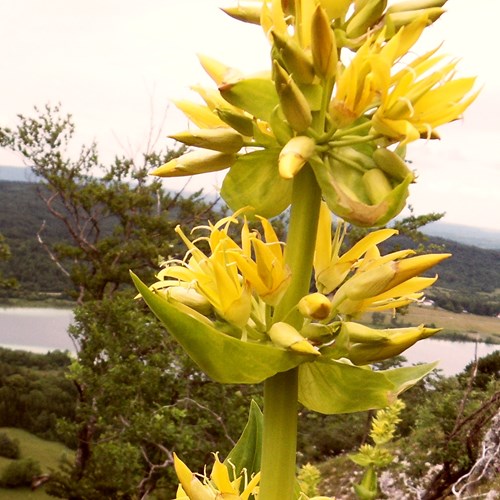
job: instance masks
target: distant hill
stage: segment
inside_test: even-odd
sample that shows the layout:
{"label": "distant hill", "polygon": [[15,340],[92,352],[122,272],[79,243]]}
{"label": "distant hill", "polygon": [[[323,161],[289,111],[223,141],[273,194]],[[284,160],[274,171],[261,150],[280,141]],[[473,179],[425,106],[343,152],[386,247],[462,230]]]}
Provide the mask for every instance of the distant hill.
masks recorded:
{"label": "distant hill", "polygon": [[425,235],[435,236],[486,249],[500,249],[500,231],[496,230],[491,230],[456,224],[437,221],[425,226],[422,231]]}
{"label": "distant hill", "polygon": [[[54,293],[68,288],[69,282],[55,267],[36,239],[36,235],[45,219],[47,224],[44,234],[45,241],[50,242],[62,241],[67,237],[63,225],[50,215],[37,193],[38,184],[26,182],[0,181],[0,198],[2,202],[0,213],[0,231],[5,237],[11,249],[12,257],[8,262],[0,262],[0,273],[17,278],[24,290]],[[429,242],[441,246],[444,250],[453,253],[453,258],[446,260],[432,271],[438,273],[440,278],[437,285],[446,299],[446,307],[455,310],[466,310],[488,315],[497,315],[500,311],[500,250],[484,248],[468,245],[442,237],[445,229],[439,229],[440,237],[429,236]],[[394,243],[410,249],[416,243],[399,236]],[[461,232],[469,237],[475,234],[482,235],[480,230],[476,233],[470,228]],[[455,226],[453,234],[459,239],[459,229]],[[469,303],[474,299],[474,304]]]}
{"label": "distant hill", "polygon": [[[424,228],[422,232],[427,235],[441,237],[453,241],[486,249],[500,249],[500,230],[490,230],[439,221],[430,224]],[[0,183],[3,181],[32,182],[37,181],[29,167],[0,166]]]}

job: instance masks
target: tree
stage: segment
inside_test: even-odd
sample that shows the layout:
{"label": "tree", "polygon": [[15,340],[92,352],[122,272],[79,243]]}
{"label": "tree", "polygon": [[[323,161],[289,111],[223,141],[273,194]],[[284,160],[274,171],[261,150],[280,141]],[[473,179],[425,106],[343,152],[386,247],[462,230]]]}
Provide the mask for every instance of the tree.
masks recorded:
{"label": "tree", "polygon": [[110,166],[100,163],[96,144],[83,148],[74,160],[67,153],[75,128],[71,116],[62,114],[60,108],[47,106],[32,117],[20,116],[16,129],[0,131],[0,140],[3,145],[23,154],[40,181],[39,193],[54,218],[62,222],[67,232],[67,240],[53,244],[44,240],[44,229],[53,222],[48,219],[38,232],[38,238],[60,272],[70,277],[73,288],[72,293],[78,305],[70,333],[78,349],[77,358],[71,368],[71,376],[78,393],[77,419],[61,422],[60,429],[66,442],[73,440],[76,450],[76,460],[54,475],[50,489],[53,494],[66,498],[141,498],[167,484],[172,495],[172,482],[166,468],[172,461],[172,450],[187,450],[203,464],[211,449],[229,449],[240,432],[248,404],[247,391],[242,387],[230,398],[235,389],[216,386],[198,371],[149,315],[144,314],[140,303],[135,303],[129,275],[130,268],[149,281],[159,260],[180,255],[174,227],[180,222],[189,228],[214,214],[217,202],[207,202],[200,191],[190,196],[165,191],[159,180],[150,180],[148,173],[151,166],[162,164],[180,153],[182,149],[170,149],[160,153],[147,151],[140,161],[118,156]]}
{"label": "tree", "polygon": [[[0,261],[9,259],[11,255],[9,247],[6,243],[4,237],[0,232]],[[11,288],[17,285],[15,279],[8,279],[4,277],[0,272],[0,288]]]}

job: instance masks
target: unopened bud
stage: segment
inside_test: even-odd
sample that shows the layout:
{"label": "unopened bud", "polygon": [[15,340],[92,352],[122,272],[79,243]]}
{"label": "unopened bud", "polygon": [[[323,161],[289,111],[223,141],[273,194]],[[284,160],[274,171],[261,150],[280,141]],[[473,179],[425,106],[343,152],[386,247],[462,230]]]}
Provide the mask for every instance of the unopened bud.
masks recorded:
{"label": "unopened bud", "polygon": [[443,7],[447,0],[408,0],[398,2],[392,5],[387,9],[387,13],[400,12],[412,11],[417,10],[427,9],[439,7]]}
{"label": "unopened bud", "polygon": [[349,351],[348,357],[355,365],[363,365],[373,363],[391,358],[400,354],[420,340],[427,338],[438,333],[442,329],[426,328],[422,325],[415,327],[387,330],[388,335],[387,338],[379,342],[373,343],[358,343],[353,345]]}
{"label": "unopened bud", "polygon": [[228,109],[216,109],[215,111],[221,120],[235,130],[244,136],[249,137],[253,136],[254,128],[254,123],[252,119],[242,113],[238,113]]}
{"label": "unopened bud", "polygon": [[427,20],[427,25],[429,25],[436,21],[445,11],[444,9],[437,7],[428,9],[388,13],[386,17],[388,25],[395,31],[402,27],[407,25],[419,19],[426,18]]}
{"label": "unopened bud", "polygon": [[201,128],[212,128],[225,126],[225,124],[209,107],[185,100],[178,100],[173,102],[187,117],[192,122],[197,126]]}
{"label": "unopened bud", "polygon": [[151,172],[151,175],[162,177],[170,177],[187,176],[210,172],[218,171],[229,167],[237,160],[237,155],[218,152],[196,151],[181,156],[170,161]]}
{"label": "unopened bud", "polygon": [[346,28],[346,33],[349,38],[356,38],[363,35],[379,20],[383,13],[387,3],[387,0],[369,0],[363,3],[365,4],[357,11],[356,10],[348,22]]}
{"label": "unopened bud", "polygon": [[221,10],[233,18],[247,23],[259,25],[261,16],[262,6],[262,0],[252,1],[246,1],[240,0],[236,6],[226,7],[222,8]]}
{"label": "unopened bud", "polygon": [[313,59],[314,68],[319,77],[325,79],[330,79],[334,77],[336,73],[338,61],[338,56],[335,36],[324,8],[318,5],[314,13],[312,21],[311,48]]}
{"label": "unopened bud", "polygon": [[382,170],[375,168],[365,172],[363,176],[363,184],[368,198],[373,205],[376,205],[380,203],[391,193],[392,189],[391,185],[387,177]]}
{"label": "unopened bud", "polygon": [[232,129],[225,127],[211,129],[202,129],[182,132],[168,136],[187,145],[218,151],[224,153],[236,153],[243,147],[244,143],[243,138],[239,133]]}
{"label": "unopened bud", "polygon": [[297,85],[282,67],[275,61],[274,63],[275,85],[283,112],[290,126],[297,132],[302,133],[312,124],[312,115],[310,107],[305,97]]}
{"label": "unopened bud", "polygon": [[167,299],[172,302],[178,302],[187,306],[202,314],[207,315],[212,311],[212,307],[209,301],[202,295],[193,288],[191,288],[180,286],[173,286],[165,289],[164,293]]}
{"label": "unopened bud", "polygon": [[305,339],[295,328],[288,324],[283,322],[277,322],[272,326],[268,332],[268,334],[273,343],[280,347],[304,354],[311,354],[317,356],[321,353]]}
{"label": "unopened bud", "polygon": [[298,303],[298,310],[303,316],[311,319],[322,320],[328,318],[332,309],[331,301],[324,295],[318,292],[304,296]]}
{"label": "unopened bud", "polygon": [[234,82],[240,80],[243,75],[239,70],[228,66],[208,56],[202,55],[198,55],[201,64],[207,73],[218,86],[221,86],[230,82]]}
{"label": "unopened bud", "polygon": [[281,151],[279,157],[279,172],[281,177],[285,179],[292,179],[300,170],[313,154],[316,146],[315,142],[312,138],[305,136],[296,136],[291,139],[284,147]]}
{"label": "unopened bud", "polygon": [[288,72],[292,77],[295,82],[302,84],[308,84],[313,82],[315,75],[312,60],[310,54],[306,53],[302,47],[293,39],[289,37],[286,38],[272,31],[271,34],[272,35],[274,44],[282,61]]}
{"label": "unopened bud", "polygon": [[394,179],[397,181],[404,181],[408,175],[413,175],[406,163],[398,154],[386,148],[381,147],[376,149],[373,155],[373,159],[378,168],[385,172],[389,177]]}

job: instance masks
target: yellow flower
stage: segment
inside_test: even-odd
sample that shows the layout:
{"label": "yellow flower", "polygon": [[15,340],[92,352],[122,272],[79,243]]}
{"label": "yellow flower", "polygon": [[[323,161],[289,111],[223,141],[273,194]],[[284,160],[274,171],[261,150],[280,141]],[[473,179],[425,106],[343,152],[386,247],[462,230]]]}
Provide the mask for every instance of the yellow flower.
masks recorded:
{"label": "yellow flower", "polygon": [[338,220],[333,240],[331,231],[332,221],[331,214],[325,203],[321,204],[314,260],[314,265],[317,290],[322,293],[330,293],[341,284],[352,270],[361,257],[371,248],[384,241],[398,232],[392,229],[384,229],[371,232],[342,255],[340,255],[341,247],[347,230],[346,225],[340,218]]}
{"label": "yellow flower", "polygon": [[[241,232],[241,247],[228,235],[230,225],[238,222],[239,211],[232,216],[221,219],[215,225],[201,226],[194,229],[208,231],[208,236],[203,236],[191,241],[178,225],[176,230],[188,249],[185,261],[170,260],[163,263],[164,269],[158,273],[159,281],[152,285],[151,289],[159,291],[171,302],[180,302],[200,312],[207,311],[207,301],[221,318],[240,328],[246,326],[252,311],[252,294],[256,295],[267,304],[275,306],[283,296],[291,280],[291,273],[284,260],[283,247],[269,221],[259,216],[264,234],[263,239],[257,231],[251,231],[245,219]],[[198,247],[201,242],[207,242],[211,254],[206,254]]]}
{"label": "yellow flower", "polygon": [[[279,302],[286,290],[291,280],[291,273],[284,260],[283,245],[279,240],[270,222],[266,218],[258,217],[264,231],[265,242],[256,231],[250,232],[246,219],[241,232],[243,252],[234,252],[232,256],[245,279],[249,282],[252,288],[265,303],[274,306]],[[253,249],[254,258],[251,257]]]}
{"label": "yellow flower", "polygon": [[374,259],[365,266],[360,266],[355,274],[342,285],[336,292],[332,300],[333,308],[342,314],[352,315],[359,314],[368,310],[380,310],[400,307],[421,297],[418,292],[433,283],[436,278],[425,278],[415,279],[419,275],[450,256],[450,254],[430,254],[407,258],[405,258],[415,252],[409,250],[405,250]]}
{"label": "yellow flower", "polygon": [[[260,480],[260,473],[256,474],[248,483],[243,476],[231,479],[230,474],[230,468],[220,461],[216,452],[215,461],[210,478],[205,475],[198,479],[178,456],[174,453],[174,465],[180,484],[176,497],[177,500],[185,499],[194,500],[214,500],[218,498],[222,498],[238,500],[248,500],[250,495],[254,494]],[[241,484],[243,481],[243,491],[240,492]]]}
{"label": "yellow flower", "polygon": [[442,60],[441,56],[432,57],[436,50],[432,50],[421,57],[393,76],[390,89],[375,113],[372,120],[373,126],[376,131],[403,144],[416,140],[421,137],[432,138],[436,137],[435,128],[459,118],[465,110],[477,96],[478,92],[472,92],[476,79],[472,77],[453,79],[456,69],[457,61],[450,62],[431,72]]}
{"label": "yellow flower", "polygon": [[237,219],[225,218],[220,221],[214,226],[209,226],[210,234],[208,238],[200,238],[208,241],[211,251],[211,256],[205,255],[195,244],[189,240],[178,226],[176,230],[188,248],[188,261],[180,264],[176,261],[169,261],[165,263],[166,267],[157,275],[160,280],[151,287],[158,290],[170,287],[176,278],[182,286],[191,286],[209,301],[219,316],[240,328],[247,324],[251,311],[251,293],[249,285],[240,275],[231,250],[239,249],[238,245],[230,238],[227,232],[230,223]]}

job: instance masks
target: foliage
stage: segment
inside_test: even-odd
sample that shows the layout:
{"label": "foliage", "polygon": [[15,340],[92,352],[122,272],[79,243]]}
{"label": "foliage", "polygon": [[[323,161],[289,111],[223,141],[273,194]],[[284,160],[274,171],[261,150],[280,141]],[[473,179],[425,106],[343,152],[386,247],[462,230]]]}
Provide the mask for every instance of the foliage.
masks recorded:
{"label": "foliage", "polygon": [[41,437],[52,439],[61,439],[56,428],[56,423],[59,418],[73,419],[75,414],[75,398],[76,394],[74,385],[64,377],[70,360],[67,353],[55,352],[44,355],[5,349],[0,349],[0,426],[15,426],[28,430]]}
{"label": "foliage", "polygon": [[[140,302],[133,302],[128,269],[133,268],[147,278],[151,276],[159,258],[177,256],[177,247],[172,241],[175,225],[180,222],[189,227],[212,214],[214,205],[203,200],[200,193],[187,197],[164,191],[159,181],[149,181],[147,174],[150,166],[178,154],[177,150],[145,154],[142,162],[118,157],[111,166],[100,165],[95,145],[83,149],[76,161],[67,156],[67,147],[75,129],[70,116],[63,116],[57,108],[46,107],[31,118],[22,116],[17,130],[4,132],[4,143],[24,154],[41,182],[37,190],[49,213],[44,232],[39,233],[41,242],[55,264],[73,285],[71,292],[79,304],[70,333],[78,347],[77,359],[71,364],[70,379],[78,391],[77,413],[59,422],[58,429],[65,441],[76,448],[75,459],[53,474],[49,489],[52,494],[64,497],[99,498],[150,494],[167,486],[167,493],[172,494],[172,450],[189,452],[199,457],[193,466],[202,467],[213,448],[227,453],[241,429],[250,395],[259,388],[219,388],[199,373],[157,322],[145,314]],[[112,464],[115,473],[110,474],[106,464]]]}
{"label": "foliage", "polygon": [[425,498],[429,500],[443,498],[455,481],[470,470],[477,457],[481,440],[492,418],[500,410],[500,385],[498,377],[498,352],[483,358],[473,371],[470,367],[457,377],[432,379],[427,381],[425,396],[413,410],[415,414],[415,423],[411,434],[405,440],[404,452],[411,465],[408,472],[411,477],[421,478],[426,475],[429,463],[441,466],[439,472],[427,480]]}
{"label": "foliage", "polygon": [[[5,240],[4,235],[0,233],[0,262],[9,260],[11,257],[11,253],[10,249]],[[7,289],[15,287],[16,283],[14,279],[10,278],[10,279],[4,277],[2,272],[0,270],[0,290],[3,288],[7,288]]]}
{"label": "foliage", "polygon": [[393,455],[387,448],[387,444],[394,438],[397,424],[402,421],[399,416],[405,405],[401,400],[397,400],[394,404],[385,409],[378,410],[372,420],[371,424],[370,437],[374,444],[363,444],[359,449],[357,453],[349,455],[350,459],[357,464],[366,468],[360,483],[354,485],[354,489],[358,498],[365,500],[374,500],[378,495],[378,490],[377,471],[382,468],[388,466],[393,460]]}
{"label": "foliage", "polygon": [[18,459],[20,456],[20,452],[19,443],[16,439],[12,439],[4,432],[0,432],[0,456],[11,459]]}
{"label": "foliage", "polygon": [[40,464],[35,460],[31,458],[24,458],[26,459],[15,460],[6,466],[0,477],[0,486],[10,488],[14,488],[31,485],[32,479],[36,476],[40,475],[41,471]]}

